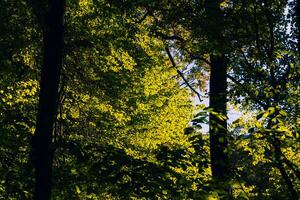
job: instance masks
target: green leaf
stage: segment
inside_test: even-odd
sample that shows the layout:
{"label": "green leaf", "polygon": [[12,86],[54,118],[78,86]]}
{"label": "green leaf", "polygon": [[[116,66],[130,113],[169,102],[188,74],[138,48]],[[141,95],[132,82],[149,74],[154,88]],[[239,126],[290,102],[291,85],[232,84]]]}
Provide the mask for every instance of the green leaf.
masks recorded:
{"label": "green leaf", "polygon": [[81,192],[80,188],[76,185],[75,187],[77,195],[78,194],[82,193]]}

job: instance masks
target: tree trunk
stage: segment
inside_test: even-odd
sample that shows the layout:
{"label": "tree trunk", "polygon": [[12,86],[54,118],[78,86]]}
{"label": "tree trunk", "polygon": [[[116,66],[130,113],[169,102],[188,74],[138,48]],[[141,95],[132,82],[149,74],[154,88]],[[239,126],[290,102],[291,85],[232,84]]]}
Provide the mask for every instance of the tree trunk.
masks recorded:
{"label": "tree trunk", "polygon": [[224,28],[223,19],[223,14],[220,8],[220,0],[205,0],[205,7],[207,15],[207,20],[208,40],[211,44],[213,48],[213,52],[210,56],[211,67],[210,78],[210,89],[209,93],[210,97],[210,101],[209,106],[213,113],[211,111],[209,118],[210,146],[211,162],[211,166],[213,179],[217,182],[227,182],[229,175],[229,167],[228,154],[226,153],[227,143],[227,126],[226,105],[227,99],[226,101],[227,93],[226,66],[224,52],[224,46],[223,32]]}
{"label": "tree trunk", "polygon": [[209,107],[214,111],[210,113],[209,119],[210,145],[211,163],[212,175],[215,180],[221,180],[225,181],[229,175],[229,165],[228,156],[226,152],[227,144],[227,130],[226,107],[226,93],[227,86],[226,75],[226,66],[224,56],[219,56],[211,55],[210,94],[210,103]]}
{"label": "tree trunk", "polygon": [[56,116],[58,101],[58,92],[61,69],[62,68],[64,40],[63,35],[64,30],[63,25],[63,20],[65,5],[65,0],[49,0],[48,2],[47,13],[44,13],[43,36],[43,61],[41,73],[39,101],[36,128],[32,143],[32,151],[34,157],[35,179],[35,183],[34,200],[51,200],[51,189],[52,183],[51,179],[52,175],[52,165],[54,153],[54,148],[51,146],[53,137],[55,116]]}

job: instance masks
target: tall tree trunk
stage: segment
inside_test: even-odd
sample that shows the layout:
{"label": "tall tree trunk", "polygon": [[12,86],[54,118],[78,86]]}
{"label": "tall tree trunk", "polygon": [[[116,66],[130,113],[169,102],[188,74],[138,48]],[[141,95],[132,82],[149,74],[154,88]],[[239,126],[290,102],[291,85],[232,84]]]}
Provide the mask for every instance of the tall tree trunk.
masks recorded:
{"label": "tall tree trunk", "polygon": [[228,156],[226,152],[227,144],[227,130],[226,107],[226,98],[227,94],[226,91],[227,87],[226,74],[226,66],[225,61],[223,55],[211,55],[211,61],[210,84],[210,102],[209,107],[214,111],[210,113],[209,120],[210,144],[211,164],[212,174],[214,179],[226,181],[229,175],[229,165]]}
{"label": "tall tree trunk", "polygon": [[52,183],[51,179],[52,175],[52,167],[54,152],[52,145],[53,134],[54,130],[54,123],[57,110],[58,100],[58,92],[61,69],[62,68],[64,40],[63,34],[64,30],[63,25],[63,19],[65,7],[65,0],[48,0],[47,13],[44,13],[43,28],[43,61],[41,73],[39,102],[35,135],[33,136],[32,149],[34,158],[35,178],[35,185],[34,200],[49,200],[51,197],[51,189]]}
{"label": "tall tree trunk", "polygon": [[226,105],[227,101],[226,99],[227,95],[226,64],[225,60],[224,51],[223,31],[224,27],[223,22],[223,14],[220,8],[220,0],[205,0],[205,7],[207,15],[207,21],[208,39],[214,49],[212,50],[215,52],[210,55],[211,68],[210,77],[210,92],[209,90],[210,100],[209,107],[214,111],[210,113],[209,120],[210,143],[211,165],[213,179],[217,182],[222,181],[227,181],[229,176],[229,167],[228,154],[226,153],[227,145],[227,128]]}

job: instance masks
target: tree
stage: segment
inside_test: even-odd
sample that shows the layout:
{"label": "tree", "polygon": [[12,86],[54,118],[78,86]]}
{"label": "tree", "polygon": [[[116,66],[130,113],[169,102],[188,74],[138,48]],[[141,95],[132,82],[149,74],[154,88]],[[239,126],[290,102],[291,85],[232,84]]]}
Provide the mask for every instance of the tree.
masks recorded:
{"label": "tree", "polygon": [[[69,1],[66,7],[58,1],[22,1],[0,1],[0,48],[1,79],[0,84],[0,198],[11,199],[42,199],[51,197],[57,199],[154,199],[208,199],[212,198],[249,199],[298,199],[299,169],[299,69],[297,51],[296,2],[266,0],[198,1],[183,0],[165,1],[142,1],[126,0],[122,1],[90,0]],[[226,103],[236,103],[243,112],[243,116],[227,127]],[[210,71],[210,107],[194,105],[195,93],[201,102],[200,90],[206,87]],[[210,123],[210,135],[202,134],[199,128],[203,122]],[[31,164],[37,167],[46,166],[43,170],[35,170],[37,179],[35,183]],[[30,141],[34,132],[31,155],[35,158],[32,164],[29,159]],[[40,105],[37,109],[39,76],[41,76]],[[41,182],[41,175],[46,175],[47,181]],[[54,3],[63,6],[57,10]],[[41,191],[45,191],[46,197],[41,197]],[[44,103],[52,106],[43,108]],[[42,76],[39,69],[42,64]],[[39,121],[35,125],[36,115]],[[36,191],[32,191],[38,182]]]}
{"label": "tree", "polygon": [[0,47],[2,50],[0,54],[0,103],[0,128],[1,138],[0,147],[1,151],[0,162],[1,179],[0,188],[0,197],[6,199],[12,198],[21,199],[27,199],[32,189],[32,167],[29,161],[28,156],[30,149],[30,139],[34,131],[35,123],[37,95],[37,88],[38,82],[36,81],[37,71],[35,67],[39,61],[35,60],[35,56],[39,51],[39,41],[35,40],[40,36],[36,29],[30,6],[24,1],[1,1],[0,5],[1,9]]}
{"label": "tree", "polygon": [[32,148],[34,160],[35,174],[35,188],[34,199],[39,200],[46,200],[51,198],[52,176],[52,167],[54,152],[52,145],[53,137],[53,129],[57,111],[58,103],[58,93],[61,71],[63,63],[64,36],[64,28],[63,19],[65,7],[65,1],[54,0],[49,2],[45,5],[41,2],[36,1],[32,2],[33,8],[38,15],[39,19],[42,23],[43,41],[43,62],[41,71],[40,90],[38,112],[37,117],[36,128],[32,143]]}
{"label": "tree", "polygon": [[[146,16],[148,15],[155,19],[152,28],[153,33],[164,40],[168,41],[173,46],[175,51],[179,49],[181,56],[178,57],[185,57],[185,61],[190,63],[197,59],[200,69],[204,63],[209,65],[211,74],[210,77],[210,115],[211,155],[211,163],[213,176],[216,180],[227,179],[229,173],[228,156],[226,155],[227,139],[226,94],[227,85],[226,80],[226,71],[225,54],[224,47],[227,45],[223,42],[224,38],[223,34],[224,30],[223,17],[219,1],[189,1],[185,2],[177,1],[170,3],[166,1],[159,1],[150,5],[140,4],[146,11]],[[206,58],[208,54],[210,61]],[[136,6],[135,1],[132,4]],[[203,82],[199,80],[195,82]]]}
{"label": "tree", "polygon": [[227,91],[227,79],[226,81],[227,68],[225,60],[224,50],[224,38],[223,34],[224,30],[224,21],[221,10],[219,1],[205,1],[205,9],[207,13],[208,27],[208,41],[214,44],[213,47],[216,53],[210,53],[210,63],[209,96],[210,101],[209,106],[211,110],[209,115],[210,137],[210,151],[211,161],[212,175],[216,182],[221,181],[228,181],[229,173],[230,172],[228,160],[228,156],[226,152],[228,152],[227,145],[228,136],[227,135],[227,117],[226,113]]}
{"label": "tree", "polygon": [[[289,9],[286,1],[267,1],[265,2],[252,2],[253,7],[247,11],[250,15],[242,20],[244,24],[250,24],[245,21],[254,21],[250,27],[245,27],[245,30],[253,31],[255,38],[248,38],[248,42],[244,43],[244,47],[234,54],[233,59],[233,66],[234,73],[229,77],[236,85],[235,99],[241,93],[246,96],[246,101],[254,104],[257,109],[262,110],[262,114],[257,116],[257,120],[263,120],[260,122],[256,122],[257,125],[255,133],[259,132],[270,146],[264,148],[270,148],[267,152],[265,156],[272,160],[272,165],[278,170],[281,175],[279,179],[283,180],[290,194],[290,199],[297,199],[297,193],[293,186],[296,182],[293,177],[298,173],[293,163],[288,160],[282,151],[289,140],[281,135],[292,134],[286,128],[283,132],[283,126],[290,127],[285,122],[289,121],[288,118],[293,118],[292,115],[298,112],[296,107],[290,105],[291,99],[295,99],[295,93],[287,91],[287,89],[298,82],[297,78],[298,74],[296,64],[297,57],[294,50],[293,34],[289,34],[286,27],[291,23],[290,16],[284,15],[284,9]],[[294,175],[289,174],[290,169]],[[239,54],[243,57],[238,58]],[[288,111],[291,115],[287,116]],[[250,85],[245,86],[246,83]]]}

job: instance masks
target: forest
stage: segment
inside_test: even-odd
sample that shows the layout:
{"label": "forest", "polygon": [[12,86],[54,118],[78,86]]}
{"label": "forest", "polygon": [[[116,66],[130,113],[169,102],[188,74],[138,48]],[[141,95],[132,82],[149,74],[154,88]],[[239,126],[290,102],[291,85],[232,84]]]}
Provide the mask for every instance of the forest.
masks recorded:
{"label": "forest", "polygon": [[0,0],[0,200],[156,200],[251,200],[299,200],[300,194],[300,0]]}

